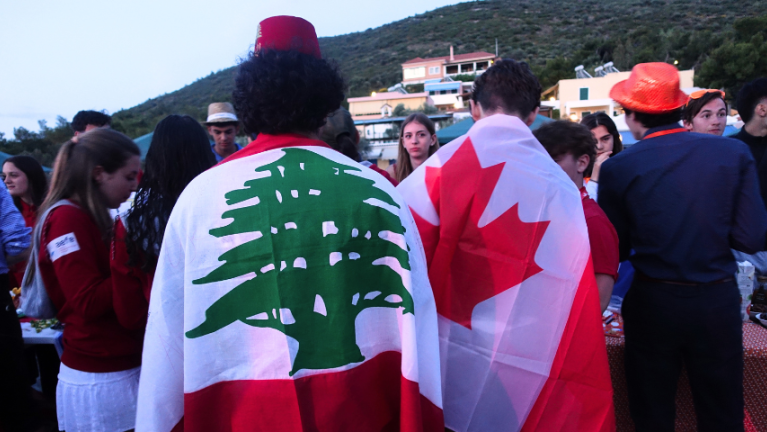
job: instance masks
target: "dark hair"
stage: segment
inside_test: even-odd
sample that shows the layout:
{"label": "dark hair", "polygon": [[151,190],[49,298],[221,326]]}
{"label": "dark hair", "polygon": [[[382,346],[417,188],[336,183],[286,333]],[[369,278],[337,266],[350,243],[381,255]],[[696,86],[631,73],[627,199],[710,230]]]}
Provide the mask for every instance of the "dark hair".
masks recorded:
{"label": "dark hair", "polygon": [[722,100],[725,104],[725,110],[727,105],[719,92],[710,92],[703,95],[703,96],[697,99],[689,99],[688,103],[683,107],[682,114],[682,121],[688,124],[692,124],[693,120],[700,112],[704,106],[713,100],[718,99]]}
{"label": "dark hair", "polygon": [[[30,156],[24,155],[18,155],[6,159],[3,164],[11,163],[22,172],[26,175],[29,188],[31,192],[32,204],[37,207],[41,205],[44,199],[48,189],[48,182],[47,177],[41,165],[37,160]],[[14,197],[14,202],[17,208],[21,210],[21,197]]]}
{"label": "dark hair", "polygon": [[743,122],[748,123],[752,118],[757,105],[765,98],[767,98],[767,78],[759,78],[746,84],[742,87],[737,96],[737,110]]}
{"label": "dark hair", "polygon": [[108,211],[107,206],[97,184],[93,181],[92,174],[95,166],[101,166],[106,173],[113,173],[124,166],[131,157],[141,155],[138,146],[128,137],[112,129],[95,129],[71,139],[62,145],[55,160],[49,192],[38,212],[42,214],[51,206],[60,200],[75,198],[83,208],[92,218],[101,232],[103,238],[106,242],[111,236],[113,221]]}
{"label": "dark hair", "polygon": [[604,126],[613,138],[613,149],[610,157],[614,156],[623,150],[622,138],[614,122],[610,117],[610,116],[603,112],[599,112],[590,114],[583,117],[580,123],[586,127],[591,131],[599,126]]}
{"label": "dark hair", "polygon": [[111,117],[103,112],[88,110],[84,110],[78,112],[74,117],[71,123],[73,130],[77,132],[84,132],[87,125],[93,125],[99,127],[111,124]]}
{"label": "dark hair", "polygon": [[145,160],[145,169],[132,208],[126,218],[126,229],[128,233],[126,243],[130,262],[127,264],[139,267],[146,272],[152,271],[156,265],[166,225],[171,212],[184,188],[198,175],[214,165],[215,161],[206,132],[196,120],[189,116],[169,115],[157,124]]}
{"label": "dark hair", "polygon": [[349,133],[342,133],[337,136],[334,143],[330,146],[335,150],[354,160],[355,161],[359,162],[361,158],[355,141],[356,135],[353,139]]}
{"label": "dark hair", "polygon": [[483,110],[488,111],[499,109],[508,114],[516,114],[524,119],[540,105],[541,87],[539,82],[527,63],[508,59],[503,59],[498,61],[474,81],[472,100],[480,104]]}
{"label": "dark hair", "polygon": [[596,157],[596,140],[589,129],[584,125],[564,120],[545,123],[533,132],[534,135],[554,160],[570,152],[577,159],[584,155],[589,155],[589,163],[584,173],[591,170]]}
{"label": "dark hair", "polygon": [[256,55],[251,53],[248,58],[239,65],[233,93],[233,103],[240,119],[249,133],[279,134],[293,132],[314,132],[320,128],[329,114],[339,108],[344,97],[343,82],[336,65],[297,51],[279,51],[270,49],[261,51]]}
{"label": "dark hair", "polygon": [[682,107],[675,110],[659,114],[650,114],[623,108],[626,115],[634,114],[636,121],[640,123],[645,127],[649,129],[662,126],[674,124],[680,121],[682,113]]}
{"label": "dark hair", "polygon": [[[409,154],[405,148],[403,142],[404,130],[407,125],[412,122],[418,123],[426,127],[431,137],[435,134],[435,126],[431,119],[426,115],[418,112],[409,115],[403,122],[400,128],[398,146],[398,154],[395,172],[395,179],[400,183],[412,173],[414,169],[410,160]],[[431,156],[439,149],[439,142],[437,139],[434,144],[429,147],[428,155]]]}

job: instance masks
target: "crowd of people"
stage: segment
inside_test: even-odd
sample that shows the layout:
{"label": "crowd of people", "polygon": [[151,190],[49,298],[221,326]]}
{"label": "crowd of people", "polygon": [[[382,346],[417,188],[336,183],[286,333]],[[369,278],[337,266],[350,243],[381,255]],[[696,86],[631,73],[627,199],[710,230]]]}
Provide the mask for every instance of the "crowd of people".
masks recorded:
{"label": "crowd of people", "polygon": [[[409,115],[400,127],[398,159],[385,170],[359,157],[359,133],[349,112],[342,108],[344,84],[335,64],[323,59],[313,25],[297,17],[273,17],[260,22],[254,51],[239,64],[232,103],[211,103],[203,126],[190,116],[170,115],[157,124],[144,162],[134,141],[111,128],[108,114],[82,110],[73,120],[74,137],[61,146],[50,179],[32,156],[13,156],[1,166],[5,189],[0,196],[0,431],[315,431],[615,430],[611,383],[600,316],[616,293],[624,296],[626,375],[631,415],[638,431],[674,431],[676,385],[683,366],[688,373],[701,431],[744,431],[742,330],[735,261],[749,260],[767,275],[767,77],[745,84],[734,100],[745,126],[734,137],[723,138],[730,99],[718,89],[681,92],[676,67],[663,63],[638,64],[609,94],[626,112],[626,123],[638,143],[624,149],[613,118],[601,112],[584,116],[581,122],[553,121],[529,130],[540,108],[541,86],[526,63],[501,58],[475,80],[470,108],[475,124],[466,135],[440,148],[433,121],[420,112]],[[17,309],[32,315],[48,303],[63,326],[59,353],[52,345],[24,346]],[[242,128],[254,141],[242,148],[235,140]],[[41,413],[45,401],[55,406],[55,422]],[[132,197],[132,206],[115,217],[113,212]],[[40,377],[42,395],[35,396],[30,385]],[[21,286],[19,299],[5,294]]]}

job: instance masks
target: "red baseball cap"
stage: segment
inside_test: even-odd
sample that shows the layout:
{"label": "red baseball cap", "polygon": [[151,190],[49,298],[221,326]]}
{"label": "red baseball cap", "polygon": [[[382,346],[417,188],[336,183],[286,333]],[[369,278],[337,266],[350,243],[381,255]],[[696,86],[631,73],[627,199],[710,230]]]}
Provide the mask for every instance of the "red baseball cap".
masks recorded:
{"label": "red baseball cap", "polygon": [[659,114],[675,110],[685,105],[689,97],[680,89],[678,69],[670,64],[659,62],[638,64],[633,69],[628,79],[615,84],[610,91],[609,96],[625,108],[649,114]]}
{"label": "red baseball cap", "polygon": [[280,51],[296,50],[303,53],[308,54],[321,59],[321,54],[319,45],[315,30],[311,23],[301,18],[290,16],[275,16],[263,20],[259,23],[254,51],[256,54],[264,49],[272,49]]}

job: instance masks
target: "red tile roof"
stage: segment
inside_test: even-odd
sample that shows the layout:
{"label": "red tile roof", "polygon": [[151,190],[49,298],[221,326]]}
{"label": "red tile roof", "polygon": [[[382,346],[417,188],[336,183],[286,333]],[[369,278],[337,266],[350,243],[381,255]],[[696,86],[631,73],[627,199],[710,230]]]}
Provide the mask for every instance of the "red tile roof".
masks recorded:
{"label": "red tile roof", "polygon": [[494,58],[495,55],[485,52],[472,52],[474,53],[460,54],[455,54],[452,62],[450,60],[450,56],[446,56],[429,58],[424,58],[418,57],[407,61],[402,64],[404,65],[418,63],[440,61],[444,63],[460,62],[477,59]]}

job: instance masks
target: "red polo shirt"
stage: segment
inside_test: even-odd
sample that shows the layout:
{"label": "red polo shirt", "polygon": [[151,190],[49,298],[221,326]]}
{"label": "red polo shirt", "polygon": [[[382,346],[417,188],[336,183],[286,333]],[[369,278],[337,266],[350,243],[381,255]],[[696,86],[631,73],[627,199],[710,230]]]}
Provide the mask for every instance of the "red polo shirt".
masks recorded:
{"label": "red polo shirt", "polygon": [[609,220],[604,212],[595,201],[590,198],[584,187],[580,189],[589,236],[593,266],[595,274],[607,274],[617,280],[619,263],[619,246],[617,233],[614,227]]}

